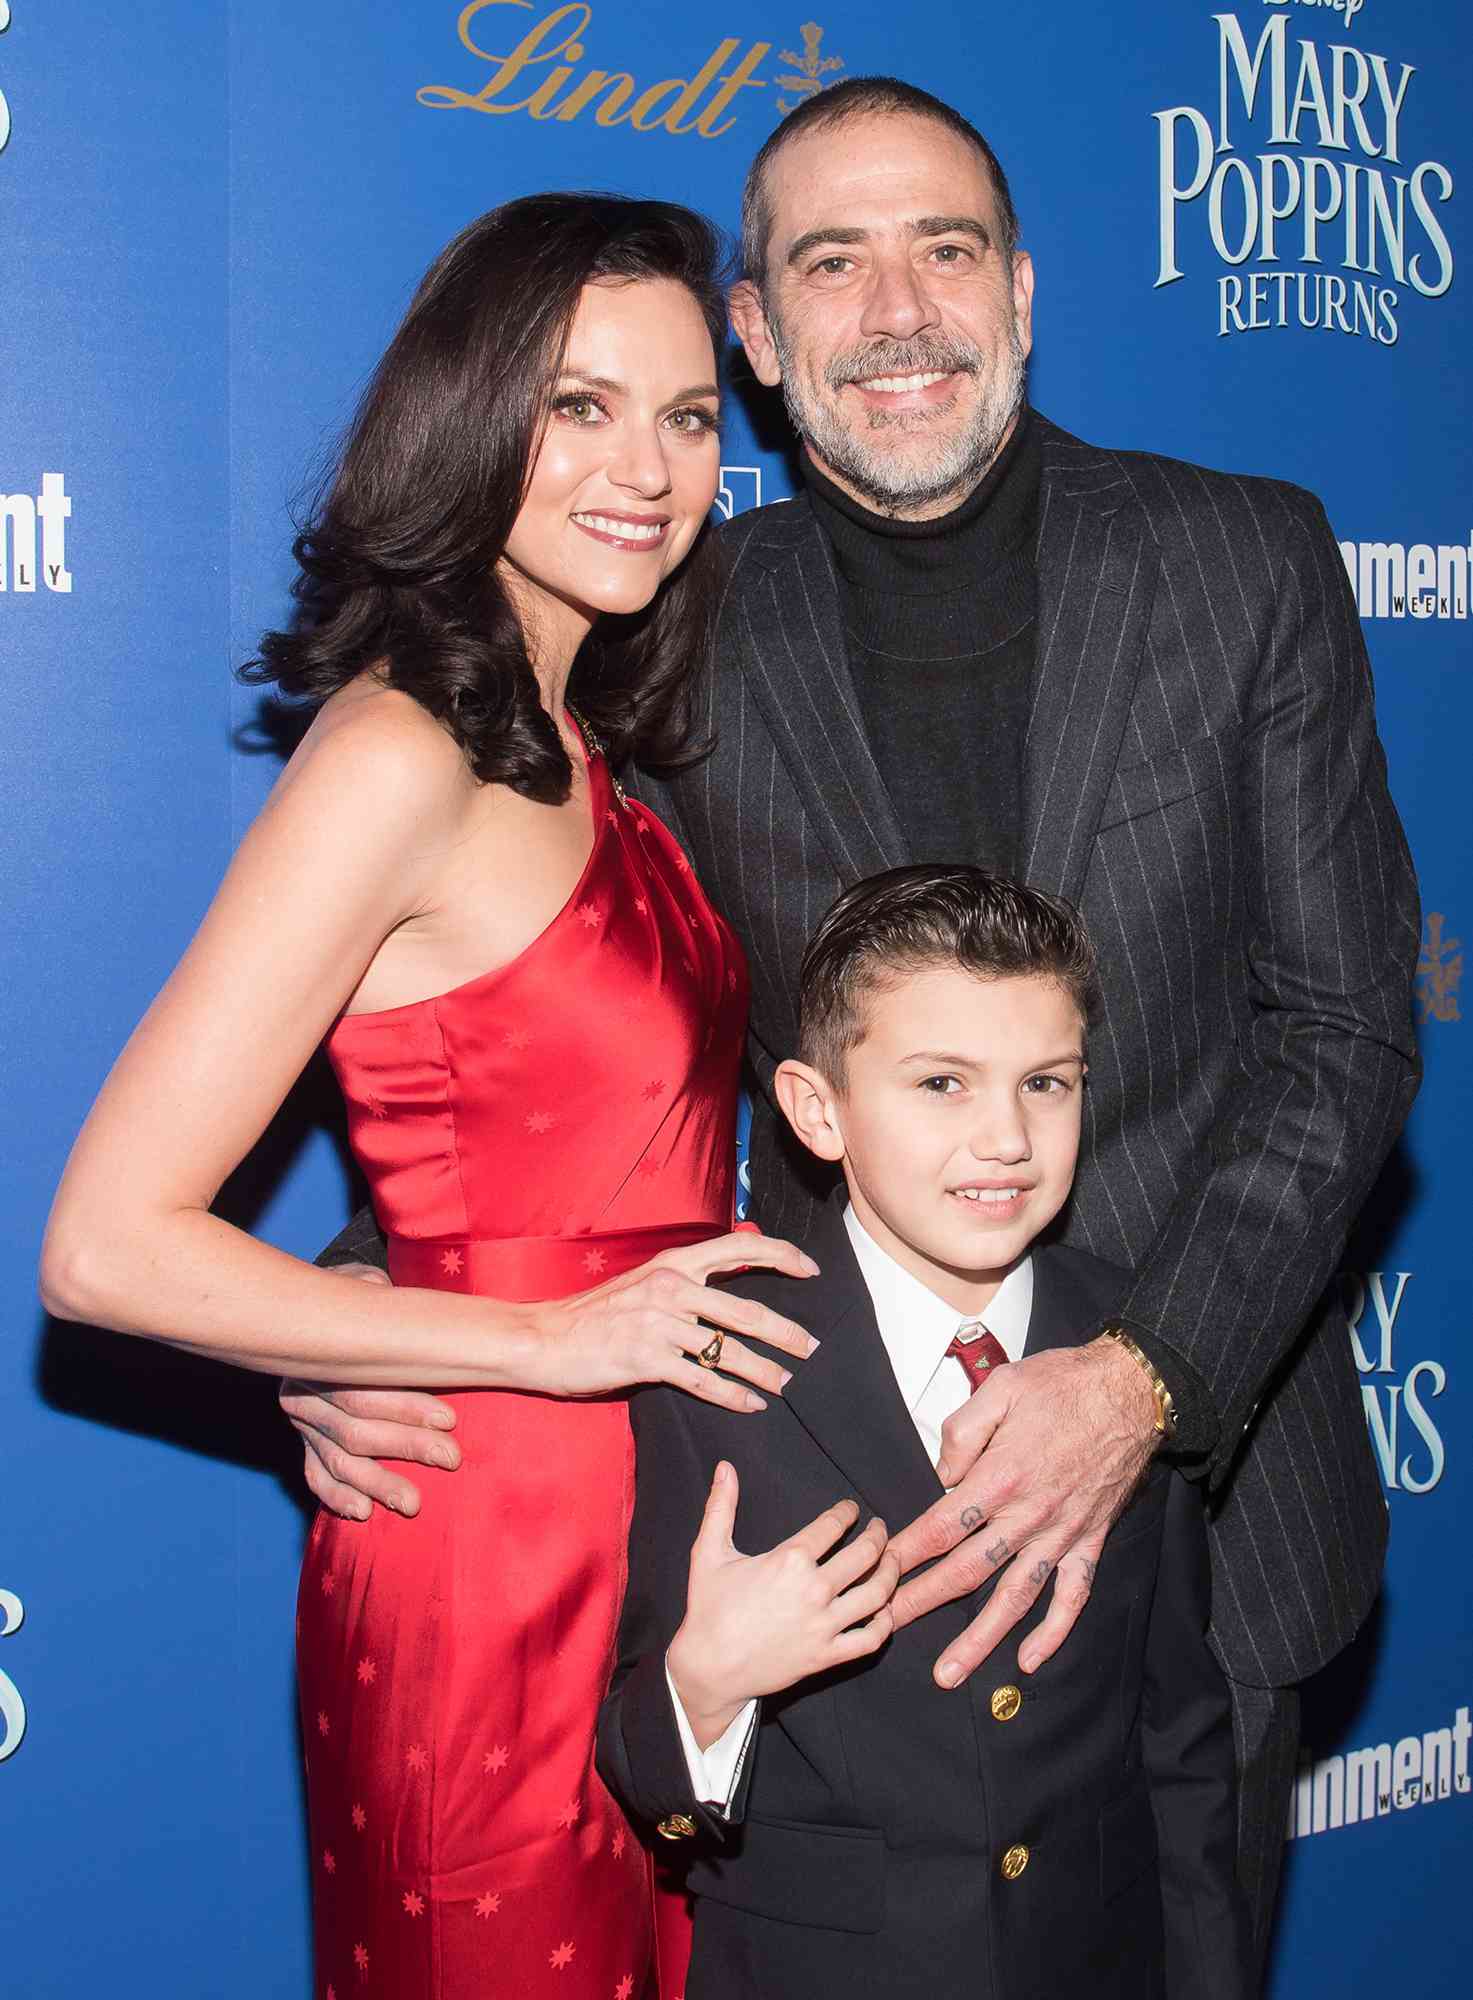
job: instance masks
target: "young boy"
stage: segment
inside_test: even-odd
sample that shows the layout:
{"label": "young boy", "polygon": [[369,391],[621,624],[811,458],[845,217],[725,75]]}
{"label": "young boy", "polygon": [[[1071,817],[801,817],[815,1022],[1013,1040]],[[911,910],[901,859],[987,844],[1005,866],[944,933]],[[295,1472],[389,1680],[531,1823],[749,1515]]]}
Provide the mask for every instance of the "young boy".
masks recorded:
{"label": "young boy", "polygon": [[804,1281],[754,1271],[730,1287],[800,1320],[821,1344],[759,1418],[741,1417],[660,1386],[632,1399],[639,1476],[617,1670],[600,1722],[600,1770],[634,1817],[690,1851],[696,1939],[685,2000],[1150,2000],[1244,2000],[1252,1992],[1245,1921],[1234,1879],[1234,1780],[1227,1688],[1205,1644],[1209,1584],[1198,1493],[1158,1460],[1109,1537],[1086,1609],[1064,1647],[1026,1679],[1008,1641],[956,1692],[939,1689],[930,1669],[986,1596],[942,1607],[897,1632],[888,1606],[898,1578],[884,1523],[903,1526],[937,1500],[941,1424],[996,1367],[1084,1339],[1115,1301],[1123,1274],[1076,1249],[1034,1247],[1069,1195],[1079,1143],[1093,956],[1067,906],[966,866],[896,869],[846,891],[821,922],[802,963],[800,1056],[776,1072],[779,1103],[800,1142],[842,1168],[846,1186],[807,1245],[822,1274]]}

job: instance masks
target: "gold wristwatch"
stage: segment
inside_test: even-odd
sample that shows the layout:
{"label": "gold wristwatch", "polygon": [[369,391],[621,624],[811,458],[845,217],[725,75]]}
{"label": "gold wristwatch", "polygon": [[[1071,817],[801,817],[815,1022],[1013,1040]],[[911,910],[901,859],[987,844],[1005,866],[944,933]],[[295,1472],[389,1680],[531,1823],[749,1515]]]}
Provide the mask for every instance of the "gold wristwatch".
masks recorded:
{"label": "gold wristwatch", "polygon": [[1155,1432],[1168,1440],[1175,1434],[1177,1415],[1171,1393],[1151,1360],[1123,1328],[1114,1325],[1101,1329],[1101,1337],[1114,1341],[1128,1354],[1147,1376],[1157,1405]]}

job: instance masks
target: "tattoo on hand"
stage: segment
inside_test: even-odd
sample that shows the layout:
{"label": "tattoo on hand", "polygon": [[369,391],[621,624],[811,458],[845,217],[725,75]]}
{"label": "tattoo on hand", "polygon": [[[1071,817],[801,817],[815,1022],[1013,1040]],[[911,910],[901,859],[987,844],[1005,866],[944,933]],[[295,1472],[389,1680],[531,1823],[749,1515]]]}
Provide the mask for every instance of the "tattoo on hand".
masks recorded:
{"label": "tattoo on hand", "polygon": [[979,1506],[969,1505],[962,1512],[959,1518],[961,1526],[965,1532],[970,1533],[980,1525],[984,1517],[983,1512]]}
{"label": "tattoo on hand", "polygon": [[995,1566],[1003,1562],[1010,1555],[1010,1548],[1006,1538],[1000,1538],[993,1544],[984,1550],[984,1556],[988,1563]]}
{"label": "tattoo on hand", "polygon": [[1051,1572],[1052,1566],[1048,1560],[1040,1558],[1031,1568],[1028,1574],[1029,1580],[1036,1588],[1041,1589]]}

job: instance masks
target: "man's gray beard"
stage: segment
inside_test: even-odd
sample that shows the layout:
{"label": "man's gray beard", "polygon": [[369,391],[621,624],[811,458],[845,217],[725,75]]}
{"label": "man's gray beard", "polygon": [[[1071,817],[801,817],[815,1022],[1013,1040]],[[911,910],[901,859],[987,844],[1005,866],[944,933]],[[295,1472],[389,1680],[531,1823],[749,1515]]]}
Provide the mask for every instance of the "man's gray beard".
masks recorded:
{"label": "man's gray beard", "polygon": [[[1007,353],[997,373],[987,380],[983,356],[969,344],[944,339],[872,344],[862,352],[866,372],[898,375],[961,370],[983,381],[982,393],[964,429],[947,434],[921,412],[873,410],[868,415],[869,435],[857,435],[843,424],[834,408],[810,399],[781,326],[769,312],[769,325],[782,373],[782,390],[789,418],[816,458],[864,500],[884,512],[902,513],[954,498],[958,503],[977,486],[994,459],[1026,393],[1026,359],[1015,323],[1009,326]],[[927,462],[909,466],[886,448],[885,432],[929,430],[935,425],[939,433]],[[827,377],[837,394],[856,361],[839,355],[830,362]]]}

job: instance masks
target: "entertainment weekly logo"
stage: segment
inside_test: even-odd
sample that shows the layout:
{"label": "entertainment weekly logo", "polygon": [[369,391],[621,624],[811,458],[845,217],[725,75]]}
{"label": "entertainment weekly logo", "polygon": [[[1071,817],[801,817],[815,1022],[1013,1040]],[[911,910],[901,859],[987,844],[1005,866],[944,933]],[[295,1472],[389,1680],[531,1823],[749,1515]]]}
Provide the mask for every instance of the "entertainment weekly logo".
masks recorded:
{"label": "entertainment weekly logo", "polygon": [[1362,620],[1377,618],[1436,620],[1467,620],[1469,608],[1470,573],[1473,569],[1473,536],[1471,532],[1466,541],[1456,544],[1412,544],[1376,541],[1341,541],[1339,545]]}
{"label": "entertainment weekly logo", "polygon": [[1404,1350],[1398,1357],[1399,1321],[1414,1274],[1409,1271],[1345,1271],[1341,1275],[1355,1363],[1362,1380],[1362,1398],[1369,1434],[1384,1485],[1390,1491],[1419,1497],[1439,1486],[1446,1469],[1446,1448],[1438,1416],[1432,1407],[1448,1388],[1448,1372],[1440,1360],[1424,1356],[1406,1365]]}
{"label": "entertainment weekly logo", "polygon": [[1351,28],[1364,0],[1263,0],[1268,18],[1216,12],[1217,63],[1209,111],[1186,102],[1153,114],[1158,127],[1158,289],[1184,280],[1203,258],[1228,268],[1216,278],[1218,336],[1293,326],[1339,332],[1392,347],[1408,292],[1428,301],[1443,298],[1452,286],[1455,264],[1445,216],[1455,185],[1448,167],[1433,157],[1409,163],[1415,144],[1414,66],[1345,42],[1290,37],[1291,5],[1335,16],[1326,26]]}
{"label": "entertainment weekly logo", "polygon": [[62,472],[44,472],[37,492],[0,493],[0,594],[33,595],[40,584],[53,593],[71,593],[74,579],[67,566],[66,525],[71,516],[72,504]]}
{"label": "entertainment weekly logo", "polygon": [[1335,1831],[1393,1814],[1469,1796],[1473,1784],[1468,1763],[1473,1730],[1468,1706],[1459,1706],[1447,1725],[1317,1760],[1309,1753],[1301,1755],[1300,1770],[1290,1805],[1287,1833],[1290,1840]]}

